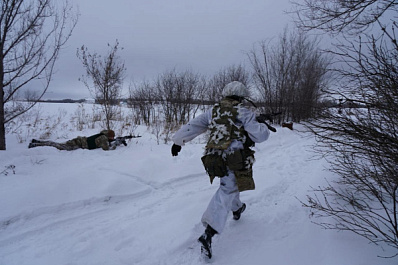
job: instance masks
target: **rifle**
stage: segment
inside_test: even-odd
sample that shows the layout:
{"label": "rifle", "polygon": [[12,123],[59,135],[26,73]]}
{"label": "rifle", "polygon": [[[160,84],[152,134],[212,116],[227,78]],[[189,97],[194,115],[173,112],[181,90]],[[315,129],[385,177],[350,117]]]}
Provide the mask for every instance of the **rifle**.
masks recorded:
{"label": "rifle", "polygon": [[[277,130],[266,122],[268,120],[271,122],[273,122],[273,117],[278,115],[282,114],[282,112],[278,112],[278,113],[265,114],[261,114],[255,118],[260,123],[264,123],[268,128],[270,130],[274,132],[278,131]],[[243,98],[246,100],[250,103],[256,108],[257,108],[256,104],[254,102],[247,98]]]}
{"label": "rifle", "polygon": [[129,136],[116,137],[115,139],[111,140],[110,141],[110,142],[114,142],[113,145],[118,146],[122,144],[125,146],[127,146],[126,140],[129,139],[134,138],[138,138],[142,136],[138,136],[128,135]]}
{"label": "rifle", "polygon": [[279,113],[275,113],[261,114],[255,118],[260,123],[264,123],[268,128],[270,130],[274,132],[278,131],[275,128],[266,122],[267,120],[271,122],[273,122],[273,117],[277,116],[283,113],[281,112],[277,112]]}

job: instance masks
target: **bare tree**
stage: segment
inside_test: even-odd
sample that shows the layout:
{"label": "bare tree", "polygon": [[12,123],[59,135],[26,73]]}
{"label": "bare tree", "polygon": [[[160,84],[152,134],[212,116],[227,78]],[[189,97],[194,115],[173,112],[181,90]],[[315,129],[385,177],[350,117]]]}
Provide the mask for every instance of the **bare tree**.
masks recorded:
{"label": "bare tree", "polygon": [[[397,23],[393,18],[385,19],[385,14],[392,11],[396,13],[397,1],[307,1],[307,13],[301,13],[300,21],[302,26],[324,30],[334,33],[342,33],[341,40],[332,52],[338,60],[340,66],[335,69],[339,82],[328,92],[331,99],[340,99],[340,108],[327,108],[308,127],[316,136],[318,141],[317,150],[330,161],[330,170],[339,176],[335,181],[330,181],[327,187],[318,187],[303,205],[310,208],[315,216],[321,218],[316,222],[327,228],[353,232],[382,247],[391,246],[398,256],[398,180],[397,176],[398,162],[398,47],[395,34]],[[373,27],[372,34],[363,30]],[[358,36],[352,36],[353,29],[357,32]]]}
{"label": "bare tree", "polygon": [[198,101],[202,96],[204,88],[204,79],[200,77],[200,75],[187,71],[179,73],[174,70],[165,73],[159,76],[155,83],[156,92],[162,107],[166,123],[174,123],[179,124],[184,123],[191,119],[196,113],[200,101]]}
{"label": "bare tree", "polygon": [[352,34],[362,33],[374,24],[381,20],[389,17],[390,15],[395,16],[398,9],[398,3],[394,0],[358,0],[354,1],[350,0],[335,0],[331,1],[317,0],[306,0],[301,2],[293,2],[295,7],[296,19],[299,27],[306,30],[312,30],[314,29],[334,33],[340,33],[342,32]]}
{"label": "bare tree", "polygon": [[122,91],[122,86],[126,69],[123,62],[117,53],[119,50],[119,43],[117,40],[113,47],[108,43],[110,50],[105,58],[95,52],[96,53],[90,53],[87,48],[84,46],[77,50],[77,57],[81,60],[86,71],[86,73],[81,79],[97,102],[101,104],[105,119],[107,129],[111,129],[112,121],[118,112],[118,105]]}
{"label": "bare tree", "polygon": [[298,121],[313,117],[321,95],[321,90],[327,81],[327,67],[329,63],[329,58],[322,53],[318,47],[316,39],[310,39],[307,35],[302,32],[294,32],[289,34],[287,28],[275,44],[271,41],[264,41],[260,43],[258,49],[254,48],[248,55],[250,61],[253,69],[253,81],[260,95],[260,100],[264,102],[265,112],[282,112],[282,116],[277,117],[281,120],[287,120]]}
{"label": "bare tree", "polygon": [[144,81],[144,82],[140,84],[135,87],[130,86],[128,103],[130,108],[134,110],[137,115],[136,122],[138,125],[142,122],[148,126],[149,126],[154,119],[159,116],[157,112],[156,104],[158,99],[154,86],[148,81]]}
{"label": "bare tree", "polygon": [[[66,1],[62,7],[58,8],[56,1],[50,0],[2,0],[1,4],[0,23],[0,150],[6,150],[5,131],[5,124],[32,108],[45,93],[49,86],[54,70],[55,63],[58,58],[60,50],[69,38],[77,22],[77,17],[72,13],[72,9]],[[42,82],[37,82],[35,89],[39,91],[35,97],[24,103],[14,101],[15,97],[22,88],[26,88],[35,80],[39,80]]]}
{"label": "bare tree", "polygon": [[[351,231],[366,238],[372,243],[391,246],[398,252],[398,179],[397,175],[398,163],[398,115],[398,63],[395,50],[395,56],[391,56],[391,51],[384,46],[377,46],[375,39],[368,54],[358,49],[355,57],[354,50],[340,50],[346,57],[352,59],[352,69],[342,71],[346,85],[346,90],[330,91],[331,95],[339,97],[352,108],[344,108],[339,112],[334,108],[325,109],[321,115],[309,124],[310,130],[317,136],[318,142],[317,150],[324,156],[328,157],[331,165],[331,170],[341,177],[326,187],[314,189],[316,195],[308,196],[308,202],[303,204],[313,210],[317,217],[333,217],[333,222],[324,221],[320,224],[327,228]],[[355,90],[350,86],[355,85]]]}

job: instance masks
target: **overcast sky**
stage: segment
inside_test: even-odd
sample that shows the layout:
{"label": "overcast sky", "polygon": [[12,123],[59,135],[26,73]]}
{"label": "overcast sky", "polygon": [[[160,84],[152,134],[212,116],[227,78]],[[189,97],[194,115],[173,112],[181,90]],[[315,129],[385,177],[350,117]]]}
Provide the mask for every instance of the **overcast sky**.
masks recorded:
{"label": "overcast sky", "polygon": [[125,62],[127,70],[124,84],[127,88],[130,81],[139,82],[143,80],[152,80],[168,70],[174,69],[183,71],[189,69],[198,73],[210,76],[216,72],[228,66],[247,63],[246,52],[252,49],[253,45],[263,40],[275,37],[282,33],[284,27],[291,23],[291,17],[283,12],[290,9],[289,0],[174,0],[165,1],[145,0],[71,0],[74,6],[79,8],[80,17],[73,34],[64,48],[56,65],[57,71],[53,78],[53,82],[44,98],[58,99],[69,98],[77,99],[90,97],[87,89],[78,79],[84,72],[82,64],[76,56],[76,49],[84,45],[92,52],[106,54],[108,50],[107,43],[114,45],[116,38],[124,49],[118,53]]}

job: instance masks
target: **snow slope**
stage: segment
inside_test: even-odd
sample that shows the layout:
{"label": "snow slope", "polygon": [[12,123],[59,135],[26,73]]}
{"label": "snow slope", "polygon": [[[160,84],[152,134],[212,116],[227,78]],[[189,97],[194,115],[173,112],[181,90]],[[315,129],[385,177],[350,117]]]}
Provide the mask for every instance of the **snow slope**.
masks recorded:
{"label": "snow slope", "polygon": [[[143,136],[113,151],[92,150],[60,151],[52,147],[27,148],[27,143],[18,143],[16,137],[10,134],[7,138],[7,151],[0,151],[0,173],[9,165],[15,165],[15,174],[8,168],[8,174],[0,174],[0,265],[54,265],[191,264],[203,264],[199,257],[199,247],[196,240],[204,230],[199,220],[219,182],[210,184],[200,161],[204,145],[201,138],[183,147],[178,157],[172,157],[170,151],[171,144],[156,144],[155,137],[148,132],[145,127],[138,127],[136,133]],[[323,185],[325,178],[334,178],[333,174],[325,170],[326,162],[314,159],[311,149],[314,139],[305,133],[278,127],[267,142],[255,145],[256,161],[254,168],[256,190],[241,193],[241,198],[248,206],[240,221],[229,220],[223,233],[215,237],[213,245],[213,264],[239,265],[243,264],[302,265],[376,265],[397,264],[397,259],[381,259],[376,256],[389,254],[353,234],[324,230],[310,222],[308,210],[302,207],[299,200],[305,200],[311,186]],[[90,135],[97,130],[65,133],[71,138],[77,135]],[[62,107],[72,114],[76,105],[64,103]],[[41,104],[43,109],[54,108],[55,105]],[[57,135],[65,135],[64,131]]]}

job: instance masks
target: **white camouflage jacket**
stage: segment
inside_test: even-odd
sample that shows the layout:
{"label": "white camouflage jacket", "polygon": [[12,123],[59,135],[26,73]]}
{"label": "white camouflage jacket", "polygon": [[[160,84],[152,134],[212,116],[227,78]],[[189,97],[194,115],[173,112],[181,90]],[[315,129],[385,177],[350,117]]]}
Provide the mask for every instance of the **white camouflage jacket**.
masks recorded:
{"label": "white camouflage jacket", "polygon": [[[204,113],[193,119],[185,125],[182,126],[175,134],[172,139],[176,145],[184,146],[184,144],[192,140],[199,135],[207,131],[211,123],[212,117],[212,108]],[[237,119],[241,124],[247,132],[249,136],[253,142],[258,143],[262,142],[268,139],[270,133],[266,125],[261,123],[257,122],[255,113],[243,106],[239,106],[238,111],[238,115]],[[231,150],[243,149],[243,143],[239,141],[235,140],[230,144],[228,149]]]}

